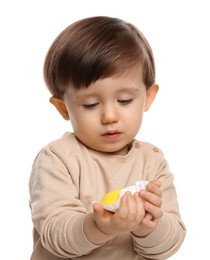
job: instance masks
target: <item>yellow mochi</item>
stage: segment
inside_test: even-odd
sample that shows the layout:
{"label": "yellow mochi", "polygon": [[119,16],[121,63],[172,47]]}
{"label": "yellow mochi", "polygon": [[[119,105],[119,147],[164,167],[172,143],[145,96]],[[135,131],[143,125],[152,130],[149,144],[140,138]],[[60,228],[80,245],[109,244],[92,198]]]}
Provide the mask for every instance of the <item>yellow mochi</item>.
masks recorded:
{"label": "yellow mochi", "polygon": [[102,204],[110,205],[114,203],[119,199],[120,195],[120,190],[114,190],[110,192],[109,192],[106,194],[105,195],[101,201],[101,205]]}

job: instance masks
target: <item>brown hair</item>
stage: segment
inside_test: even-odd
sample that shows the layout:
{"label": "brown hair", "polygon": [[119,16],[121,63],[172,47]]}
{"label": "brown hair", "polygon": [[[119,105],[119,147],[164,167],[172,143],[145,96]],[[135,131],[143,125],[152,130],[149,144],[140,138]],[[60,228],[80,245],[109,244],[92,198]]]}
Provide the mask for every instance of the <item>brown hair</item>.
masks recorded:
{"label": "brown hair", "polygon": [[74,88],[88,87],[92,83],[99,79],[109,77],[123,72],[131,67],[139,64],[142,68],[143,77],[143,81],[147,89],[155,83],[155,67],[153,55],[151,48],[149,44],[141,32],[135,26],[120,19],[102,16],[97,16],[83,19],[76,22],[64,29],[57,37],[52,44],[47,53],[44,65],[44,78],[49,91],[55,96],[62,97],[69,85],[72,84]]}

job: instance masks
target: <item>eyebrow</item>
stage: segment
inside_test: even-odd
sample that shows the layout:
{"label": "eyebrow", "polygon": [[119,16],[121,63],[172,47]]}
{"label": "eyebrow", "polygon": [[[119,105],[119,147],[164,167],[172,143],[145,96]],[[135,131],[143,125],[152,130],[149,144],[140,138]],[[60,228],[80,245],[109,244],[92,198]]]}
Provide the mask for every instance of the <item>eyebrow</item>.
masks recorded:
{"label": "eyebrow", "polygon": [[[127,93],[135,95],[136,94],[140,92],[141,90],[141,86],[139,87],[124,87],[116,91],[116,94],[123,93]],[[79,101],[79,102],[86,98],[90,98],[98,96],[98,93],[94,93],[94,92],[92,93],[80,93],[79,95],[77,94],[75,95],[74,100]]]}
{"label": "eyebrow", "polygon": [[133,88],[129,87],[129,88],[126,87],[121,89],[120,88],[119,92],[125,92],[136,93],[140,91],[141,89],[141,87],[137,88],[138,87],[131,87]]}

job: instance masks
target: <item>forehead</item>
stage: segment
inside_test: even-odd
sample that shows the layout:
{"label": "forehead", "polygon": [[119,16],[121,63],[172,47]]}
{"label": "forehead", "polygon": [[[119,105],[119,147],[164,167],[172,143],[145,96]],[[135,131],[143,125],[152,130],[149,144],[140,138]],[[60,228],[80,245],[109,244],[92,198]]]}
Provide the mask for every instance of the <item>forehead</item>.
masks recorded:
{"label": "forehead", "polygon": [[134,94],[138,92],[142,89],[146,89],[143,82],[142,77],[142,71],[140,67],[136,67],[119,74],[109,77],[100,79],[92,83],[87,87],[82,87],[78,89],[75,89],[72,85],[68,87],[67,91],[66,92],[66,96],[73,98],[73,97],[77,99],[84,97],[91,96],[98,94],[106,94],[106,92],[111,93],[109,94],[123,93],[128,92]]}

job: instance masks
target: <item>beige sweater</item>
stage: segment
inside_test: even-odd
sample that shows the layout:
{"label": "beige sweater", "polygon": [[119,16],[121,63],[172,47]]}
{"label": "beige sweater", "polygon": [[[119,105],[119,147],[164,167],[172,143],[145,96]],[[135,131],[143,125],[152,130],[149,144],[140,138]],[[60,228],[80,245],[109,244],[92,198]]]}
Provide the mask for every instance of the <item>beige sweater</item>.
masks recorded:
{"label": "beige sweater", "polygon": [[[150,144],[134,140],[130,152],[125,156],[119,156],[95,151],[88,148],[78,141],[72,133],[66,133],[62,138],[49,144],[40,151],[34,162],[29,184],[31,200],[30,200],[34,230],[34,249],[30,260],[41,260],[78,259],[114,260],[123,259],[127,260],[144,259],[166,259],[176,252],[183,242],[185,235],[185,227],[180,217],[179,210],[175,188],[173,184],[173,177],[169,170],[167,162],[164,158],[162,152],[157,148]],[[92,244],[85,236],[83,230],[83,222],[87,213],[92,212],[92,202],[101,200],[105,193],[115,189],[120,189],[132,185],[135,181],[142,180],[153,180],[158,178],[162,184],[163,201],[162,208],[164,213],[155,230],[145,238],[141,238],[134,236],[130,233],[121,234],[105,244],[99,245]]]}

